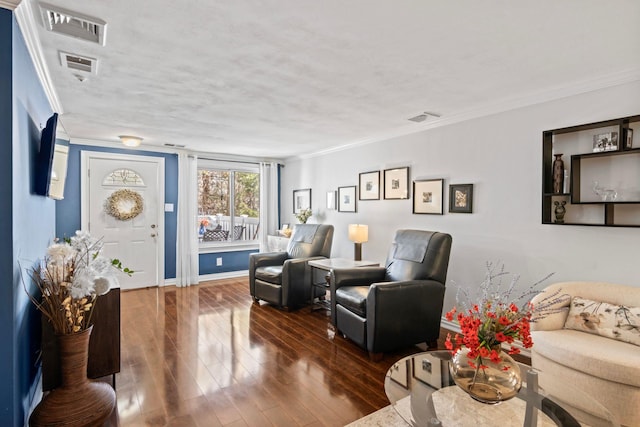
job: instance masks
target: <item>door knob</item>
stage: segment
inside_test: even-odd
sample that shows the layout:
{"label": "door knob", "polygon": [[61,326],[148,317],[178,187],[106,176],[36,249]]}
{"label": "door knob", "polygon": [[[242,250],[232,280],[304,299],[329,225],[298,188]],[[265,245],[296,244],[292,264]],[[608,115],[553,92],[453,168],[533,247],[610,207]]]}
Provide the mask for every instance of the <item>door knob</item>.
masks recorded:
{"label": "door knob", "polygon": [[156,226],[155,224],[151,224],[151,228],[153,229],[157,227]]}
{"label": "door knob", "polygon": [[153,233],[152,232],[151,237],[156,237],[156,235],[157,234]]}

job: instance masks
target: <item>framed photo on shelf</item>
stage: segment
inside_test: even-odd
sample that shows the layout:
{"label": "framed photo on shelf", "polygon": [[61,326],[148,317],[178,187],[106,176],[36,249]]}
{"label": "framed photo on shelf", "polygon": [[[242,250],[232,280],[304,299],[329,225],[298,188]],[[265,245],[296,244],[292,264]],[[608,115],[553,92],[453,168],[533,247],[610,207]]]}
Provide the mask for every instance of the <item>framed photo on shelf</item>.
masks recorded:
{"label": "framed photo on shelf", "polygon": [[454,213],[472,213],[473,191],[473,184],[453,184],[449,186],[449,212]]}
{"label": "framed photo on shelf", "polygon": [[380,200],[380,171],[372,171],[370,172],[359,173],[359,200]]}
{"label": "framed photo on shelf", "polygon": [[338,212],[356,212],[356,186],[345,186],[338,188]]}
{"label": "framed photo on shelf", "polygon": [[306,209],[311,209],[311,188],[306,188],[308,189],[303,189],[293,190],[293,213],[296,214]]}
{"label": "framed photo on shelf", "polygon": [[335,210],[336,208],[336,191],[330,191],[328,192],[327,193],[327,209],[330,210]]}
{"label": "framed photo on shelf", "polygon": [[443,215],[443,179],[431,179],[429,180],[421,180],[413,181],[413,214],[434,214]]}
{"label": "framed photo on shelf", "polygon": [[625,143],[625,148],[628,149],[632,149],[633,147],[633,134],[634,130],[630,128],[628,128],[627,131],[627,135]]}
{"label": "framed photo on shelf", "polygon": [[409,167],[400,167],[402,168],[388,169],[384,170],[384,199],[388,200],[391,199],[409,199],[409,193],[408,185],[409,179]]}
{"label": "framed photo on shelf", "polygon": [[596,134],[593,138],[593,152],[600,152],[613,151],[618,150],[618,132],[607,132],[609,133]]}

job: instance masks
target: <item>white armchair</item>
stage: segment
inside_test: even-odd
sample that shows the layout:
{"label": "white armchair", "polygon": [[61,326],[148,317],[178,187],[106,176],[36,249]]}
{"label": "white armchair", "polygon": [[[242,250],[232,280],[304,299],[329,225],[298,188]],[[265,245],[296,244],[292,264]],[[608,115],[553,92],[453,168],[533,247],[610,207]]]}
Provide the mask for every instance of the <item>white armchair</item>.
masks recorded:
{"label": "white armchair", "polygon": [[[629,286],[598,282],[564,282],[551,285],[533,299],[535,305],[548,295],[560,290],[560,294],[569,296],[556,304],[558,310],[532,325],[532,336],[534,343],[531,353],[533,367],[580,389],[597,400],[616,417],[621,424],[627,426],[640,426],[640,345],[640,316],[640,287]],[[622,311],[629,312],[626,308],[634,307],[633,316],[625,316],[624,324],[615,315],[621,311],[619,306],[624,306]],[[570,306],[573,297],[580,297],[587,300],[612,304],[617,310],[605,304],[585,303],[577,300]],[[580,409],[589,413],[589,408],[580,407],[580,402],[574,402]],[[630,338],[636,343],[624,342]],[[571,318],[567,322],[571,308]],[[616,339],[602,335],[611,335]]]}

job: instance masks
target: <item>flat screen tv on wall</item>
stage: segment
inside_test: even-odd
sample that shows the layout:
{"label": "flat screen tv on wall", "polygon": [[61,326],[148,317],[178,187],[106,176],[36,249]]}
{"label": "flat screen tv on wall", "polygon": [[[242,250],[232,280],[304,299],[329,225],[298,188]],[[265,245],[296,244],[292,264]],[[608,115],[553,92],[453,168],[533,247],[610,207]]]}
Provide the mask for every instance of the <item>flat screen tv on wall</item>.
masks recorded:
{"label": "flat screen tv on wall", "polygon": [[46,125],[41,134],[40,148],[36,168],[35,193],[39,195],[50,197],[54,199],[63,199],[64,185],[66,174],[68,147],[56,144],[56,134],[58,118],[58,114],[54,113],[47,121]]}

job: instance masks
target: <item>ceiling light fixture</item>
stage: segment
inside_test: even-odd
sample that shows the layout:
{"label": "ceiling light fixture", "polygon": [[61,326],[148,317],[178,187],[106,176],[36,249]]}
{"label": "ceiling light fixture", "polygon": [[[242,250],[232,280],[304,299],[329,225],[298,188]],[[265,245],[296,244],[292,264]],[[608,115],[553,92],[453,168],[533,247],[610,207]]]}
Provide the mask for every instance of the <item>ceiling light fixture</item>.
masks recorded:
{"label": "ceiling light fixture", "polygon": [[136,147],[140,146],[141,142],[142,142],[143,138],[137,137],[135,136],[121,135],[119,137],[123,145],[127,146],[128,147]]}

